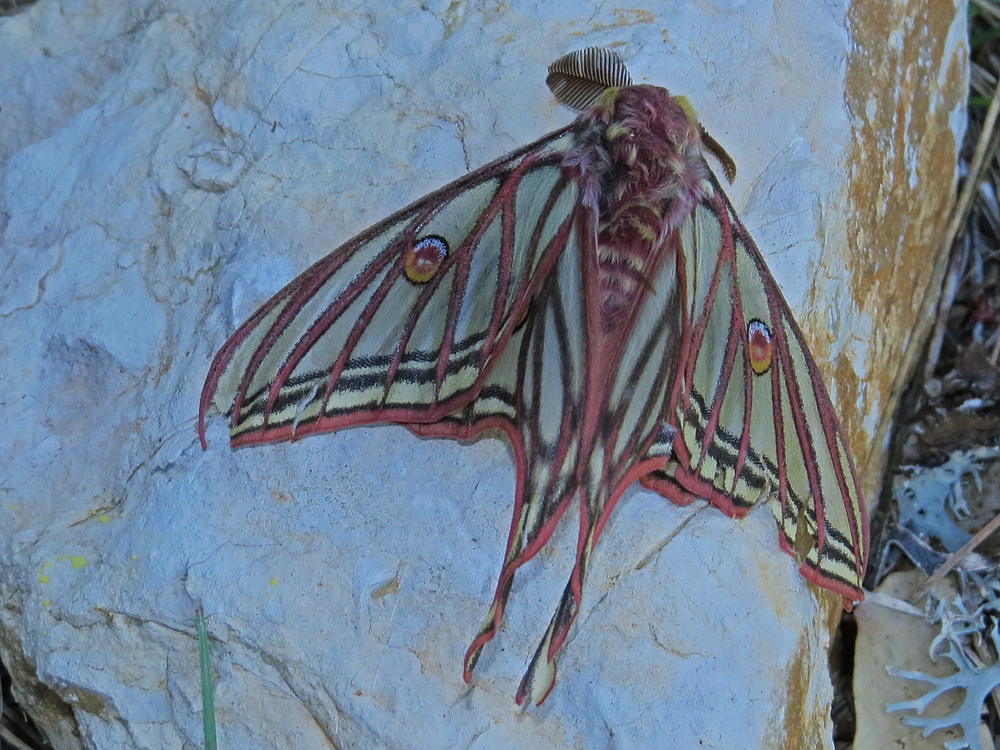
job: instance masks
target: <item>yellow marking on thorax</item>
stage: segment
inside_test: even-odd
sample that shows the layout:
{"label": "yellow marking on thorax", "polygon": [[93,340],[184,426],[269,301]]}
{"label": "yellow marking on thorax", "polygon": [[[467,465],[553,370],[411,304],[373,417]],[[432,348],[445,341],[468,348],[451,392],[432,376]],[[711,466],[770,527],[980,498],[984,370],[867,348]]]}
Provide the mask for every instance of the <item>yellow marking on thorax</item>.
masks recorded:
{"label": "yellow marking on thorax", "polygon": [[641,274],[645,273],[646,265],[643,258],[632,254],[620,251],[609,245],[600,245],[598,252],[598,258],[600,262],[610,261],[623,263]]}
{"label": "yellow marking on thorax", "polygon": [[675,101],[683,110],[691,122],[697,123],[699,120],[695,109],[686,96],[675,96]]}
{"label": "yellow marking on thorax", "polygon": [[631,135],[631,131],[621,123],[616,122],[609,125],[606,131],[606,138],[610,141],[623,136]]}

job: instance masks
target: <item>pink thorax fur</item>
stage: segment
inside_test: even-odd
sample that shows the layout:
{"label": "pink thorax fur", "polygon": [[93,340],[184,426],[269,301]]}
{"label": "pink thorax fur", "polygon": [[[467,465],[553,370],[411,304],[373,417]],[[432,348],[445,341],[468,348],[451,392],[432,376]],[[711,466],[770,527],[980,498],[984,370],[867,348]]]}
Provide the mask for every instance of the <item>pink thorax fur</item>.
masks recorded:
{"label": "pink thorax fur", "polygon": [[647,85],[610,89],[597,107],[581,115],[576,122],[576,144],[565,156],[563,166],[568,176],[582,183],[584,205],[595,211],[602,314],[605,333],[619,330],[651,285],[660,263],[673,261],[678,229],[691,214],[696,204],[712,191],[703,154],[699,125],[666,89]]}

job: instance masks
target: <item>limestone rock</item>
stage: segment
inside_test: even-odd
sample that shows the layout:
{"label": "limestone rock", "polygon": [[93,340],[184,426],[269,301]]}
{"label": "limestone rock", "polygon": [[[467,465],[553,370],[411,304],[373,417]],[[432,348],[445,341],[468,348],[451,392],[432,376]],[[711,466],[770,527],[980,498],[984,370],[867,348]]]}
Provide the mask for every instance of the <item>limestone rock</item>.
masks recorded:
{"label": "limestone rock", "polygon": [[[300,271],[366,226],[467,171],[570,121],[545,90],[545,66],[570,49],[606,44],[623,54],[635,78],[684,92],[741,169],[729,193],[802,321],[859,455],[879,454],[879,418],[892,395],[882,369],[900,351],[893,336],[913,329],[918,312],[892,301],[932,283],[934,216],[922,216],[920,226],[879,225],[878,214],[948,193],[965,97],[964,7],[944,5],[929,31],[900,32],[888,54],[868,31],[878,23],[837,3],[789,8],[765,3],[596,5],[423,3],[301,4],[42,0],[0,20],[0,123],[0,454],[0,649],[22,700],[60,748],[183,748],[202,744],[194,602],[202,600],[212,640],[221,746],[245,748],[510,747],[651,747],[669,735],[676,747],[830,747],[827,599],[818,599],[782,552],[767,508],[738,523],[700,505],[681,509],[638,489],[624,497],[596,551],[580,617],[565,649],[555,690],[543,707],[516,711],[512,695],[571,568],[576,533],[570,517],[549,548],[518,574],[504,627],[479,662],[471,689],[461,679],[461,659],[491,600],[513,504],[513,464],[502,442],[421,441],[397,426],[363,429],[231,453],[221,417],[210,422],[208,452],[197,445],[194,420],[208,362],[233,328]],[[942,73],[933,96],[908,99],[889,73],[915,59]],[[928,133],[940,159],[930,171],[921,160]],[[873,54],[890,61],[865,75]],[[908,106],[906,125],[885,118]],[[892,276],[905,251],[906,278]]]}

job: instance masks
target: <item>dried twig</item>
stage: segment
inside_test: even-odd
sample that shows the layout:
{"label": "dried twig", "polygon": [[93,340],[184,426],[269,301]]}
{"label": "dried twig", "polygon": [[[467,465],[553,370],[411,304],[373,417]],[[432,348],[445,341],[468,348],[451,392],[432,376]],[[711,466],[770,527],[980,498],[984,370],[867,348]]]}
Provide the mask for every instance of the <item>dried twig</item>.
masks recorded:
{"label": "dried twig", "polygon": [[978,5],[982,10],[991,15],[996,19],[1000,21],[1000,7],[993,3],[992,0],[974,0],[976,5]]}
{"label": "dried twig", "polygon": [[15,735],[4,726],[0,726],[0,739],[4,743],[8,744],[14,750],[32,750],[32,748],[23,742]]}
{"label": "dried twig", "polygon": [[938,583],[970,554],[980,544],[998,528],[1000,528],[1000,513],[992,521],[981,529],[962,547],[948,558],[924,583],[912,597],[912,601],[918,601],[927,594],[930,589]]}

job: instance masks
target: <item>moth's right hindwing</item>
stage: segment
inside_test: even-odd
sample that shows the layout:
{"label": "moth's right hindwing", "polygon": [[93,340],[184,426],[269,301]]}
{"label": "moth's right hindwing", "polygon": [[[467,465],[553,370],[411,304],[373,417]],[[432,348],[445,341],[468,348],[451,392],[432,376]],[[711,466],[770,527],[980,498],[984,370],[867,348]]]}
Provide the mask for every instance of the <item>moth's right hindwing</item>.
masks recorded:
{"label": "moth's right hindwing", "polygon": [[682,366],[674,416],[679,430],[673,446],[678,463],[671,480],[692,496],[704,496],[730,515],[741,516],[760,500],[775,497],[781,546],[800,559],[804,576],[853,600],[863,599],[862,584],[868,549],[867,518],[846,442],[821,377],[787,305],[751,238],[714,180],[714,193],[696,209],[687,227],[681,268],[690,310],[690,328],[683,347]]}

